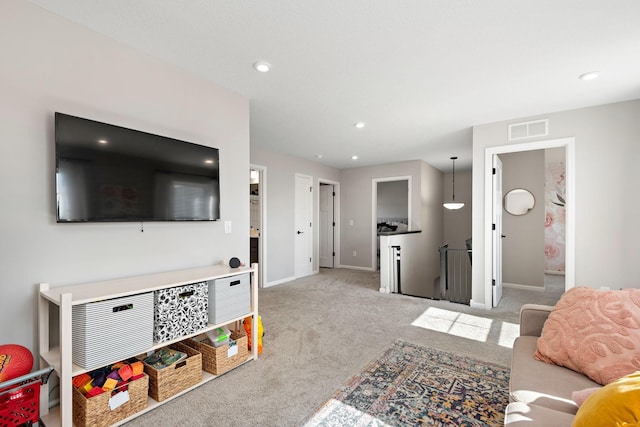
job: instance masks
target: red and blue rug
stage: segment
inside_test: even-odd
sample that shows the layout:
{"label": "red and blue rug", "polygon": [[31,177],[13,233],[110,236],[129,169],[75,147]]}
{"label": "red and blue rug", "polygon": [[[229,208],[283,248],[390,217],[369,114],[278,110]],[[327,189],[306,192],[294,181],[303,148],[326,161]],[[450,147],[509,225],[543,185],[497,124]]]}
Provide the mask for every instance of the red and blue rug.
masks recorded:
{"label": "red and blue rug", "polygon": [[306,422],[305,427],[325,426],[439,426],[474,427],[503,426],[504,411],[509,399],[508,391],[509,369],[499,365],[398,340],[380,357],[371,363],[359,374],[353,377]]}

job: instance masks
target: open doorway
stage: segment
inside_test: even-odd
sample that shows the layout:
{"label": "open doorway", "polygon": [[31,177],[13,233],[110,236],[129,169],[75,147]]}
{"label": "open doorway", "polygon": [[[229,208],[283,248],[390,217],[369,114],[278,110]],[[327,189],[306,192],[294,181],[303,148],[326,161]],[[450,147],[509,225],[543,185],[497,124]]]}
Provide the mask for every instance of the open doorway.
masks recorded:
{"label": "open doorway", "polygon": [[558,293],[564,290],[566,225],[565,220],[565,199],[566,187],[565,148],[555,148],[498,154],[502,164],[502,188],[503,196],[501,201],[502,219],[502,280],[504,286],[534,290],[544,290],[550,293]]}
{"label": "open doorway", "polygon": [[251,164],[250,169],[249,197],[250,199],[250,228],[249,232],[250,248],[250,264],[258,263],[258,286],[263,287],[265,282],[266,268],[266,258],[264,255],[264,250],[266,238],[266,227],[267,223],[266,216],[266,167]]}
{"label": "open doorway", "polygon": [[399,232],[408,231],[411,223],[411,199],[410,195],[411,185],[411,176],[405,176],[403,177],[394,177],[373,179],[373,216],[375,221],[375,225],[373,230],[374,236],[373,240],[374,244],[373,251],[373,266],[377,272],[380,270],[380,244],[379,233]]}
{"label": "open doorway", "polygon": [[[489,175],[485,181],[485,230],[484,255],[485,283],[491,286],[484,286],[485,302],[485,307],[490,308],[497,305],[499,301],[494,300],[494,288],[502,284],[495,282],[497,271],[502,272],[503,264],[502,258],[495,259],[496,248],[502,246],[502,233],[497,233],[494,229],[496,211],[493,206],[502,206],[502,203],[495,203],[495,184],[493,178],[494,162],[497,157],[507,153],[512,153],[559,148],[564,152],[564,196],[561,196],[565,215],[564,232],[565,237],[564,262],[564,290],[575,286],[575,165],[575,159],[574,138],[563,138],[561,139],[492,147],[487,148],[485,152],[485,172]],[[507,187],[503,191],[508,192]]]}
{"label": "open doorway", "polygon": [[319,268],[338,268],[340,264],[339,243],[340,230],[339,215],[339,183],[321,178],[318,181],[319,188],[318,195],[318,236],[317,240],[318,244],[318,264]]}

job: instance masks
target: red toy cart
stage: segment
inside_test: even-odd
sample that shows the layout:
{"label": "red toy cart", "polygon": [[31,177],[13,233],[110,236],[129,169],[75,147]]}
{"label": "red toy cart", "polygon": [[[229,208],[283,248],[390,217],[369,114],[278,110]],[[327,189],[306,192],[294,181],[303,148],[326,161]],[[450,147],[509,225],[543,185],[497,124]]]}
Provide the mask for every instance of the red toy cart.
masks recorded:
{"label": "red toy cart", "polygon": [[39,421],[40,386],[47,383],[49,376],[53,370],[53,366],[39,371],[33,372],[11,380],[0,383],[0,427],[31,426]]}

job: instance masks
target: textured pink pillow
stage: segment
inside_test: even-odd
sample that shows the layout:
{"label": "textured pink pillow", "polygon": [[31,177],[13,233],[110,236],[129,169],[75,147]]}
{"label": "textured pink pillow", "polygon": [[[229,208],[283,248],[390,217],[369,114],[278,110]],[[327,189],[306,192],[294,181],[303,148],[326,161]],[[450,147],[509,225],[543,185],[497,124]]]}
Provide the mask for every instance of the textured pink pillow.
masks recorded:
{"label": "textured pink pillow", "polygon": [[534,357],[547,363],[563,366],[586,375],[596,382],[603,385],[636,371],[640,370],[640,289],[628,289],[613,291],[606,291],[583,287],[577,287],[565,292],[550,314],[543,327]]}

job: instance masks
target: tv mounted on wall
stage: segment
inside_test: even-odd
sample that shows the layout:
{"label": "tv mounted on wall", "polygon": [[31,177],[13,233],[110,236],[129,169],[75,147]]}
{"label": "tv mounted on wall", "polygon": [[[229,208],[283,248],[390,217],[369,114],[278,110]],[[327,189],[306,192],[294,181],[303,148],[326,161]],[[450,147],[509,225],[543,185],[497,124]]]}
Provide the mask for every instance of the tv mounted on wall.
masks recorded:
{"label": "tv mounted on wall", "polygon": [[76,222],[213,221],[220,219],[219,160],[218,149],[56,112],[55,118],[57,221],[61,223]]}

